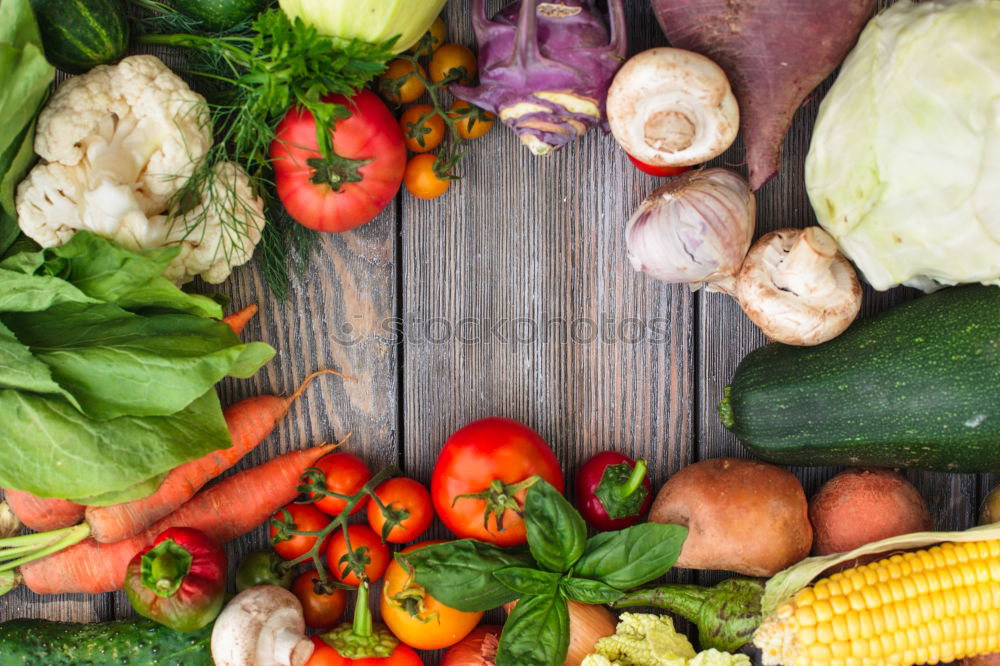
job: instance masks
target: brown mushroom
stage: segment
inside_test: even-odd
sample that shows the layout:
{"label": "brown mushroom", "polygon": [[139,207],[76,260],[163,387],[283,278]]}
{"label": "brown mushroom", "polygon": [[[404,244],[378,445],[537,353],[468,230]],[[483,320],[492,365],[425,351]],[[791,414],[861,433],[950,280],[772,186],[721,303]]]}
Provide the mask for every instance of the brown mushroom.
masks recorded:
{"label": "brown mushroom", "polygon": [[790,345],[816,345],[836,337],[848,327],[858,314],[861,303],[861,287],[853,267],[839,251],[836,242],[818,226],[804,229],[781,229],[765,235],[752,246],[737,277],[736,295],[744,312],[770,339]]}
{"label": "brown mushroom", "polygon": [[813,533],[808,517],[808,505],[802,485],[789,471],[767,463],[731,458],[720,458],[701,461],[681,469],[664,484],[654,501],[649,516],[650,522],[688,526],[689,531],[675,566],[683,568],[723,570],[755,576],[770,576],[808,556],[812,543]]}
{"label": "brown mushroom", "polygon": [[608,121],[615,138],[630,155],[644,163],[661,166],[687,166],[702,163],[724,152],[734,142],[739,126],[739,110],[726,75],[718,65],[703,55],[677,48],[661,47],[642,52],[627,61],[618,72],[609,90],[606,104]]}

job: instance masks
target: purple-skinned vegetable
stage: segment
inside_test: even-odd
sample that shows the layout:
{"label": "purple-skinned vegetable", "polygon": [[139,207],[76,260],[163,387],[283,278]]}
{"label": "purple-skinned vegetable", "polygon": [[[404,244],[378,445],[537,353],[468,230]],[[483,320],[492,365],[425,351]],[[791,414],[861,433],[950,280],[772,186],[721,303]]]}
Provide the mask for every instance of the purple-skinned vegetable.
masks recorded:
{"label": "purple-skinned vegetable", "polygon": [[616,72],[624,61],[627,45],[623,0],[608,0],[607,22],[592,0],[525,0],[513,3],[488,20],[484,0],[472,0],[472,20],[479,47],[480,84],[476,89],[453,84],[450,88],[456,97],[497,114],[535,154],[544,155],[572,141],[599,123],[606,131],[605,106],[608,89]]}

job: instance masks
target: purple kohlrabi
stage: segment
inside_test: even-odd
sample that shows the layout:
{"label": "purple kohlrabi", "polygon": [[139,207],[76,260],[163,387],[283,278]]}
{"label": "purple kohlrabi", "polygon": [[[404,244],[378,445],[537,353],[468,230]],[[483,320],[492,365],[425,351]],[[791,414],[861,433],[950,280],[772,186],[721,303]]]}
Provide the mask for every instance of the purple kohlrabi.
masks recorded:
{"label": "purple kohlrabi", "polygon": [[476,88],[454,85],[449,89],[459,98],[495,113],[518,134],[522,142],[536,154],[543,155],[568,143],[599,123],[606,129],[605,105],[608,89],[616,72],[624,61],[627,45],[623,0],[608,0],[609,15],[607,24],[592,0],[521,0],[503,9],[491,20],[486,17],[485,0],[472,0],[472,20],[479,47],[481,85]]}

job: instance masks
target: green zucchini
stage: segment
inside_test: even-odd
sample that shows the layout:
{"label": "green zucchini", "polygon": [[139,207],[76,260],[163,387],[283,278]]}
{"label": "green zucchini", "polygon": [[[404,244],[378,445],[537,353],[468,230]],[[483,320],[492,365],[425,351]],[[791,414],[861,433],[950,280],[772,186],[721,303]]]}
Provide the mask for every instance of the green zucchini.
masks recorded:
{"label": "green zucchini", "polygon": [[759,458],[787,465],[841,465],[895,467],[957,472],[1000,471],[1000,287],[968,285],[926,295],[855,324],[839,337],[816,347],[796,347],[773,343],[751,352],[739,365],[719,409],[722,422]]}
{"label": "green zucchini", "polygon": [[13,620],[0,624],[0,666],[108,666],[126,664],[133,666],[213,666],[210,647],[211,625],[198,631],[185,633],[175,631],[147,618],[136,617],[108,622],[92,624],[65,623],[40,620]]}
{"label": "green zucchini", "polygon": [[71,73],[83,73],[98,65],[116,62],[124,56],[128,48],[129,32],[127,13],[120,0],[30,0],[39,25],[46,58],[58,68]]}

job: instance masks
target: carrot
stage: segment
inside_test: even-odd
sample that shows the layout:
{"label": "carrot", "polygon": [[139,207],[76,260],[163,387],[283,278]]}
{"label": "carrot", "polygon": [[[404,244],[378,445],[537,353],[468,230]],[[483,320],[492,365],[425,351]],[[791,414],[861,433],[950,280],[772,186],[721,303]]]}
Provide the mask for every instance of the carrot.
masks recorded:
{"label": "carrot", "polygon": [[91,537],[100,542],[115,542],[133,536],[161,518],[170,514],[190,499],[209,481],[233,466],[268,436],[293,403],[318,375],[333,374],[349,379],[335,371],[327,369],[314,372],[305,379],[294,393],[287,397],[271,395],[256,396],[239,402],[226,409],[224,415],[234,444],[230,448],[215,451],[204,457],[181,465],[168,474],[157,491],[143,499],[106,507],[87,507],[86,519],[91,529]]}
{"label": "carrot", "polygon": [[252,304],[239,311],[223,318],[222,321],[231,327],[231,328],[238,337],[249,322],[258,312],[258,305]]}
{"label": "carrot", "polygon": [[7,504],[21,523],[33,530],[41,532],[63,528],[77,524],[83,519],[86,507],[67,500],[40,498],[28,492],[6,489],[4,493]]}
{"label": "carrot", "polygon": [[227,478],[200,493],[172,514],[160,520],[133,537],[109,544],[87,539],[67,549],[21,566],[20,570],[24,583],[37,594],[83,593],[96,594],[120,589],[124,582],[127,565],[137,552],[153,543],[156,536],[169,527],[182,526],[199,529],[221,543],[245,534],[266,521],[273,513],[296,498],[300,475],[314,462],[337,445],[330,444],[284,454],[256,467]]}

